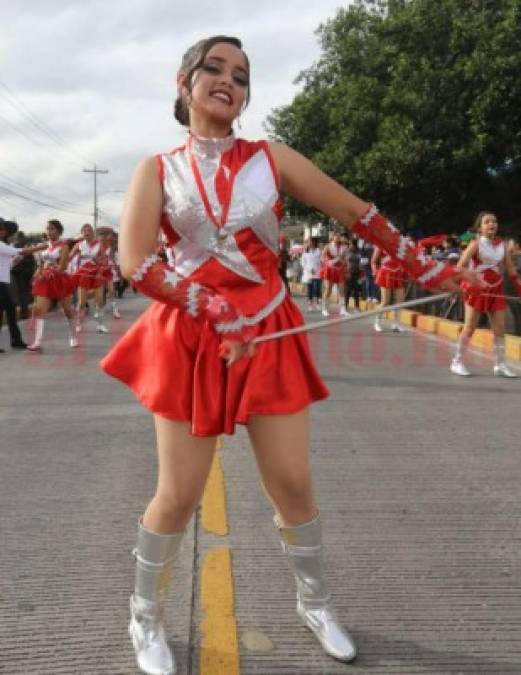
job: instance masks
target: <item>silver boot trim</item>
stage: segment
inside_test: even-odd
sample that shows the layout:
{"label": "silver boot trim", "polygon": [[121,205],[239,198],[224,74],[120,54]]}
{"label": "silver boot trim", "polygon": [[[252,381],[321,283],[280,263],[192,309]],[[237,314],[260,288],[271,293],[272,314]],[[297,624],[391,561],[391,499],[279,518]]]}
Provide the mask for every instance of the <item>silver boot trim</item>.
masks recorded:
{"label": "silver boot trim", "polygon": [[353,639],[341,625],[330,604],[330,598],[324,576],[322,557],[322,540],[320,520],[318,515],[315,519],[296,527],[281,527],[276,516],[274,520],[280,532],[282,545],[294,575],[297,587],[297,613],[305,625],[313,631],[326,653],[341,661],[350,661],[355,658],[357,651]]}
{"label": "silver boot trim", "polygon": [[131,617],[129,627],[129,633],[132,640],[138,665],[142,672],[148,675],[170,675],[176,672],[174,656],[167,642],[162,620],[164,600],[172,579],[173,564],[184,533],[158,534],[146,529],[140,521],[139,526],[137,547],[133,551],[136,561],[136,573],[135,590],[130,599],[130,607]]}

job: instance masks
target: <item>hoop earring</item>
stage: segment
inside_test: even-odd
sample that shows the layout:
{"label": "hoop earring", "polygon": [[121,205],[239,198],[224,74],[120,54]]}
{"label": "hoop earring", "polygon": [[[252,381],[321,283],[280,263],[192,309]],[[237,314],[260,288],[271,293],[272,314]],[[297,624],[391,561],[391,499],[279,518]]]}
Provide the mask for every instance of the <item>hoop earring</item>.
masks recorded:
{"label": "hoop earring", "polygon": [[240,115],[239,115],[236,121],[237,122],[237,126],[239,130],[242,130],[241,119],[240,120]]}

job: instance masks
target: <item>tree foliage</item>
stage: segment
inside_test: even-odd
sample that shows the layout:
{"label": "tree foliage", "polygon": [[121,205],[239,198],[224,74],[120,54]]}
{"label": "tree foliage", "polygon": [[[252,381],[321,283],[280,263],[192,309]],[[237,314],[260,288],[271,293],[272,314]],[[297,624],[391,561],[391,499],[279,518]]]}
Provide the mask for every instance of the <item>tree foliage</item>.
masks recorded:
{"label": "tree foliage", "polygon": [[296,78],[303,88],[290,105],[275,109],[265,124],[270,138],[284,142],[305,155],[334,178],[364,198],[371,199],[407,228],[421,227],[424,231],[465,230],[477,210],[494,209],[503,221],[521,222],[521,0],[358,0],[317,29],[322,52],[319,61]]}

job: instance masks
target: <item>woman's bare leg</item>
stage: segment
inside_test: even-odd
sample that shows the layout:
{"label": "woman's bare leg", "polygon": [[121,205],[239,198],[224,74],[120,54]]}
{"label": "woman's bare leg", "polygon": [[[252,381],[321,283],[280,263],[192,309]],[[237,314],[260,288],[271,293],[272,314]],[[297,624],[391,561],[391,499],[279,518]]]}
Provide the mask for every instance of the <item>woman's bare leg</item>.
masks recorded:
{"label": "woman's bare leg", "polygon": [[170,420],[154,415],[158,453],[158,477],[156,493],[149,504],[143,517],[143,524],[147,529],[157,533],[169,533],[178,532],[184,529],[201,499],[214,455],[216,443],[216,437],[198,437],[190,435],[190,423]]}
{"label": "woman's bare leg", "polygon": [[110,332],[104,323],[105,301],[105,287],[103,286],[95,289],[94,291],[94,295],[96,307],[97,323],[97,332],[104,333]]}
{"label": "woman's bare leg", "polygon": [[[393,301],[395,304],[402,303],[405,297],[405,288],[397,288],[393,290],[394,296]],[[394,321],[393,320],[392,329],[396,332],[401,332],[401,328],[398,319],[397,315]]]}
{"label": "woman's bare leg", "polygon": [[309,439],[309,413],[307,409],[292,415],[268,416],[253,416],[247,426],[264,487],[277,512],[276,521],[287,558],[295,579],[297,591],[297,612],[302,621],[313,631],[325,651],[330,655],[343,661],[351,661],[356,655],[356,647],[352,639],[339,622],[332,608],[323,566],[321,523],[313,493],[310,466]]}
{"label": "woman's bare leg", "polygon": [[78,289],[78,295],[76,313],[76,330],[77,332],[81,331],[82,325],[82,321],[85,311],[87,301],[88,289],[80,287]]}
{"label": "woman's bare leg", "polygon": [[70,295],[62,299],[60,303],[62,307],[67,321],[68,333],[69,344],[72,349],[78,347],[78,341],[75,334],[74,323],[74,315],[72,305],[72,296]]}
{"label": "woman's bare leg", "polygon": [[47,313],[49,309],[51,304],[51,300],[46,297],[38,296],[34,304],[33,309],[33,318],[38,319],[43,319]]}
{"label": "woman's bare leg", "polygon": [[505,311],[503,310],[493,312],[489,315],[494,336],[495,365],[494,370],[495,375],[512,378],[517,377],[516,373],[508,367],[505,361],[505,342],[504,338],[505,334]]}
{"label": "woman's bare leg", "polygon": [[251,417],[247,428],[254,451],[263,486],[278,515],[285,525],[296,525],[310,521],[317,515],[317,507],[313,494],[310,462],[309,439],[309,411],[306,409],[295,414],[287,415],[256,415]]}
{"label": "woman's bare leg", "polygon": [[70,295],[64,298],[60,301],[65,315],[68,321],[72,321],[74,317],[74,314],[72,306],[72,296]]}
{"label": "woman's bare leg", "polygon": [[[381,306],[387,306],[391,304],[392,293],[391,289],[387,288],[380,287],[381,301]],[[381,323],[381,314],[375,315],[374,326],[375,331],[380,332],[383,330]]]}
{"label": "woman's bare leg", "polygon": [[167,641],[165,629],[162,622],[163,606],[174,572],[175,564],[185,528],[202,495],[214,453],[216,438],[193,437],[190,433],[190,424],[166,419],[156,415],[155,419],[159,466],[157,490],[138,527],[137,545],[135,550],[136,564],[136,576],[134,592],[130,599],[131,618],[129,629],[138,664],[142,672],[153,673],[176,673],[174,655]]}
{"label": "woman's bare leg", "polygon": [[470,305],[465,304],[465,311],[464,326],[458,340],[456,348],[450,369],[454,374],[466,376],[470,375],[470,373],[464,364],[464,360],[466,351],[471,338],[478,324],[480,312]]}
{"label": "woman's bare leg", "polygon": [[325,317],[329,315],[328,305],[332,292],[333,283],[328,280],[324,278],[324,290],[322,298],[322,312]]}

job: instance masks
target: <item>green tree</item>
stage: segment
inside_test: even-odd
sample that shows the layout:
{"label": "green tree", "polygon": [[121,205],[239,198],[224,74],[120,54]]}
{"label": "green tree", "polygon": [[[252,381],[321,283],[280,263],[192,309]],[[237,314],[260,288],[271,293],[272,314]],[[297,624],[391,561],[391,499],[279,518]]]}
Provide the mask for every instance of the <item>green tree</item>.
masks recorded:
{"label": "green tree", "polygon": [[[320,60],[296,78],[303,88],[291,104],[274,110],[265,122],[269,136],[299,150],[342,184],[368,199],[372,199],[401,224],[409,228],[420,226],[424,231],[465,230],[477,210],[496,209],[502,221],[521,222],[521,49],[521,0],[360,0],[342,10],[317,30],[322,50]],[[292,209],[303,212],[303,208],[291,205]]]}

